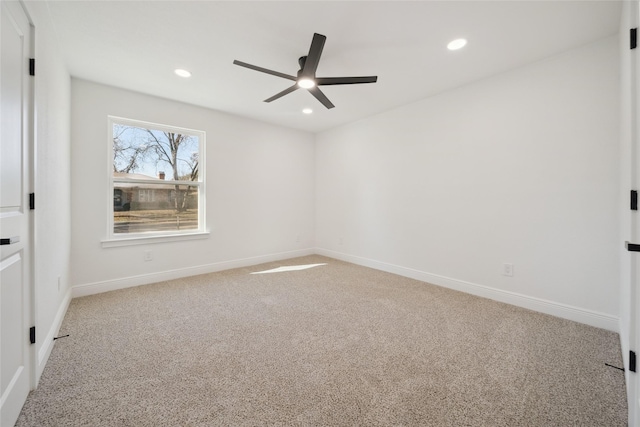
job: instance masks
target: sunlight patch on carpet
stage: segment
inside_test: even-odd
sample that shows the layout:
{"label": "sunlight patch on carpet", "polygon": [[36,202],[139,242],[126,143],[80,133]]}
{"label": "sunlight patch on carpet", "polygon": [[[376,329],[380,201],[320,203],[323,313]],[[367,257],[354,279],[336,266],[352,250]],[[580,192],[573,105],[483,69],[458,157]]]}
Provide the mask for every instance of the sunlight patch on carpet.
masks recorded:
{"label": "sunlight patch on carpet", "polygon": [[326,265],[326,263],[321,263],[319,264],[312,264],[292,266],[284,266],[268,270],[249,273],[252,274],[257,274],[274,273],[291,271],[295,271],[308,269],[319,266]]}

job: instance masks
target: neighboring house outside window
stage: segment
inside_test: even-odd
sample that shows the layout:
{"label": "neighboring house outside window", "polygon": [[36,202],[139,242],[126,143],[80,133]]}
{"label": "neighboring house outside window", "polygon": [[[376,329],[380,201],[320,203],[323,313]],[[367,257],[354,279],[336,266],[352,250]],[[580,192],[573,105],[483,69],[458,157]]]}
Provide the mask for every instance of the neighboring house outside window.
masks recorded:
{"label": "neighboring house outside window", "polygon": [[204,215],[204,158],[205,132],[114,117],[109,117],[110,173],[110,200],[113,204],[109,222],[109,239],[130,239],[160,236],[173,236],[205,232]]}
{"label": "neighboring house outside window", "polygon": [[139,202],[144,203],[150,203],[155,202],[155,190],[153,189],[140,189],[139,192]]}

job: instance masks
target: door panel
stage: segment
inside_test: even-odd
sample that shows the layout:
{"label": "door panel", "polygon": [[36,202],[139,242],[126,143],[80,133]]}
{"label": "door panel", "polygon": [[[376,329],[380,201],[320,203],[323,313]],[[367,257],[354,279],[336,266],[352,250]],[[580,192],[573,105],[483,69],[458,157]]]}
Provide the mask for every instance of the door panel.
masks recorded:
{"label": "door panel", "polygon": [[0,142],[0,233],[3,243],[0,247],[0,426],[14,425],[30,389],[33,367],[29,336],[29,327],[31,323],[31,223],[28,196],[31,162],[31,85],[29,73],[29,60],[31,45],[31,27],[20,3],[2,0],[0,4],[0,41],[1,47],[0,74],[1,114]]}
{"label": "door panel", "polygon": [[[16,23],[11,21],[11,16],[3,10],[1,31],[2,49],[2,86],[1,91],[2,107],[2,141],[19,141],[21,136],[21,126],[12,126],[22,122],[22,110],[15,107],[21,105],[22,93],[22,65],[23,35],[19,33],[20,29],[16,27]],[[20,206],[22,190],[21,185],[16,185],[15,178],[22,175],[22,154],[21,145],[9,143],[10,144],[2,144],[2,150],[0,160],[0,206],[5,210],[11,208],[16,211]],[[12,125],[5,127],[5,122]]]}

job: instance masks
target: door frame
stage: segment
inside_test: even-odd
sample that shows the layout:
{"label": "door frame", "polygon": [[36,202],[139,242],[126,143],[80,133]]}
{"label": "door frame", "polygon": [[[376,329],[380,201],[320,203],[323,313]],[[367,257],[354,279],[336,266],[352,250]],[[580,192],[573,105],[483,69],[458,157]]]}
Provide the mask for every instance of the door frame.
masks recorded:
{"label": "door frame", "polygon": [[[640,133],[638,124],[640,120],[640,59],[639,48],[631,49],[627,43],[629,51],[630,94],[629,116],[630,120],[630,140],[632,153],[631,166],[631,173],[634,188],[640,189]],[[640,314],[640,254],[632,254],[631,263],[631,303],[629,342],[630,349],[640,356]],[[626,379],[630,382],[627,388],[629,392],[629,425],[634,425],[640,422],[640,373],[636,366],[636,373],[630,372]],[[637,28],[640,23],[640,0],[629,1],[629,16],[628,27],[622,29],[626,36],[628,43],[630,43],[630,28]],[[631,221],[632,238],[640,242],[640,218],[632,214]]]}
{"label": "door frame", "polygon": [[[622,55],[627,56],[624,52],[628,52],[628,63],[623,60],[622,65],[628,65],[629,99],[622,98],[627,105],[622,104],[623,110],[628,109],[622,121],[628,129],[621,128],[623,135],[628,132],[630,180],[631,189],[640,189],[640,135],[639,131],[640,111],[640,48],[631,49],[630,42],[630,29],[639,27],[640,19],[640,0],[632,0],[623,5],[623,14],[621,23]],[[628,329],[626,332],[625,323],[621,324],[621,340],[625,353],[623,357],[626,363],[625,370],[627,384],[629,425],[637,425],[640,421],[640,373],[637,366],[635,373],[629,370],[630,366],[631,350],[640,357],[640,280],[640,253],[628,252],[629,259],[628,270],[622,272],[629,275],[628,290],[629,301],[621,300],[621,312],[624,313],[624,305],[628,303],[629,317]],[[629,216],[629,234],[634,243],[640,242],[640,213],[636,211]],[[622,81],[623,91],[627,82]],[[623,287],[626,281],[621,281]],[[627,212],[629,207],[625,206]]]}
{"label": "door frame", "polygon": [[[28,148],[29,154],[27,159],[28,175],[28,186],[27,193],[35,195],[36,169],[36,147],[35,92],[36,88],[35,81],[35,72],[28,80],[27,87],[28,93],[26,97],[28,116],[27,120],[28,144]],[[27,305],[28,313],[27,317],[29,325],[35,327],[37,319],[36,312],[36,274],[35,219],[35,211],[31,208],[29,218],[29,251],[30,255],[28,268],[29,270],[29,281],[28,288],[29,300]],[[29,370],[30,386],[31,390],[35,390],[38,381],[37,368],[38,359],[37,356],[37,343],[32,343],[29,348],[30,365]],[[35,54],[36,36],[35,25],[24,0],[19,0],[20,5],[29,24],[30,40],[29,53],[28,57],[35,59]]]}

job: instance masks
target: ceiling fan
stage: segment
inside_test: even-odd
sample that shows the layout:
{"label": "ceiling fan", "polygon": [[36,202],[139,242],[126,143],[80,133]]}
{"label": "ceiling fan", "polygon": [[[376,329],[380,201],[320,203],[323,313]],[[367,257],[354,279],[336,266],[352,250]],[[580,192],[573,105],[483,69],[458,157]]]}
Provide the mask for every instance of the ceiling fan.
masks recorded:
{"label": "ceiling fan", "polygon": [[335,107],[322,91],[319,88],[319,86],[328,85],[340,85],[351,84],[374,83],[377,81],[377,76],[351,77],[316,77],[316,72],[326,39],[324,35],[314,33],[308,55],[300,57],[298,61],[300,68],[296,76],[286,74],[253,65],[236,60],[234,60],[234,64],[261,72],[284,78],[295,82],[295,84],[267,99],[263,102],[271,102],[300,88],[306,89],[328,109]]}

